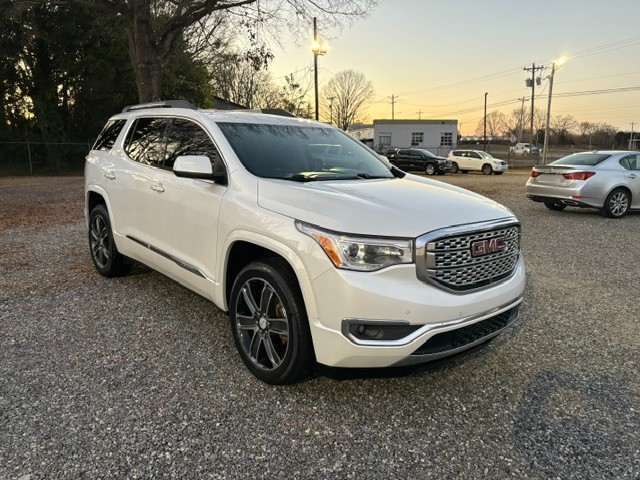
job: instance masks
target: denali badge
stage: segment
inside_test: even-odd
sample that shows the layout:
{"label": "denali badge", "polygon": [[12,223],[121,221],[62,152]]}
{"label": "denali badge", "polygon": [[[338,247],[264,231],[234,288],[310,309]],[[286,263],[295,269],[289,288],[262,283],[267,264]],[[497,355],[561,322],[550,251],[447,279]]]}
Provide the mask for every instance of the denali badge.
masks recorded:
{"label": "denali badge", "polygon": [[505,250],[506,246],[505,241],[505,237],[501,236],[490,239],[481,240],[477,241],[471,243],[471,250],[472,256],[476,257],[481,256],[487,255],[491,253],[499,252]]}

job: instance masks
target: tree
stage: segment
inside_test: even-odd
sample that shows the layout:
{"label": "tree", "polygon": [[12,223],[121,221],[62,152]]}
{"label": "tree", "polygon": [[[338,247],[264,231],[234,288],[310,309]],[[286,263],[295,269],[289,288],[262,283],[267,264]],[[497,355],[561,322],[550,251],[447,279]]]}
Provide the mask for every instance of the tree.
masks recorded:
{"label": "tree", "polygon": [[[500,136],[506,133],[508,129],[507,124],[507,119],[504,113],[494,110],[494,111],[487,113],[486,132],[487,136],[495,137]],[[484,132],[484,117],[479,120],[476,130],[476,135],[482,136]]]}
{"label": "tree", "polygon": [[130,55],[140,102],[160,100],[162,89],[162,73],[171,55],[187,29],[217,13],[232,12],[242,18],[243,25],[249,28],[251,40],[257,43],[256,26],[270,22],[290,22],[291,17],[298,21],[307,21],[313,16],[327,21],[327,25],[339,23],[340,18],[356,18],[366,15],[378,0],[285,0],[264,0],[260,3],[256,0],[159,0],[152,2],[148,0],[74,0],[85,6],[98,6],[104,11],[121,19],[127,34]]}
{"label": "tree", "polygon": [[[371,82],[360,72],[352,70],[345,70],[337,73],[327,84],[323,90],[323,101],[324,111],[329,112],[330,103],[333,114],[333,120],[336,125],[343,130],[347,130],[348,126],[358,120],[360,115],[362,115],[366,105],[376,93]],[[325,119],[329,119],[325,112]]]}
{"label": "tree", "polygon": [[578,123],[573,116],[569,115],[557,115],[553,117],[550,123],[550,127],[553,131],[556,136],[556,140],[558,144],[566,144],[571,142],[571,132],[577,127]]}

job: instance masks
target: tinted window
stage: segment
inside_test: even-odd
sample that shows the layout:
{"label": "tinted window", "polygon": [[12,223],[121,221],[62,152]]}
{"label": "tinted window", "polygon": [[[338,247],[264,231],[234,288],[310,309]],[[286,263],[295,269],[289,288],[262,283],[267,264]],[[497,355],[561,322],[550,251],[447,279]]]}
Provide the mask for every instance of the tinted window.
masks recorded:
{"label": "tinted window", "polygon": [[208,134],[197,124],[188,120],[179,118],[174,120],[168,128],[167,137],[166,152],[163,167],[172,170],[176,157],[186,155],[203,155],[208,157],[212,164],[214,172],[220,170],[222,166],[219,154]]}
{"label": "tinted window", "polygon": [[129,132],[127,140],[125,144],[125,150],[132,159],[141,163],[154,166],[158,166],[162,164],[165,150],[164,137],[165,131],[169,121],[165,118],[139,118]]}
{"label": "tinted window", "polygon": [[589,152],[587,153],[579,153],[570,155],[562,158],[551,163],[551,164],[572,165],[581,165],[594,166],[600,163],[611,156],[609,154],[605,154],[593,153]]}
{"label": "tinted window", "polygon": [[408,155],[409,153],[409,151],[407,150],[403,150],[401,149],[397,151],[398,155]]}
{"label": "tinted window", "polygon": [[109,120],[95,142],[92,150],[99,150],[106,151],[110,150],[113,146],[116,140],[122,129],[126,123],[126,120]]}
{"label": "tinted window", "polygon": [[627,170],[640,170],[640,155],[629,155],[620,160],[620,164]]}
{"label": "tinted window", "polygon": [[[218,123],[219,127],[240,160],[247,170],[260,177],[290,179],[299,181],[353,179],[372,177],[394,178],[388,168],[379,158],[360,143],[337,129],[311,126],[229,123]],[[329,149],[335,153],[328,154]]]}

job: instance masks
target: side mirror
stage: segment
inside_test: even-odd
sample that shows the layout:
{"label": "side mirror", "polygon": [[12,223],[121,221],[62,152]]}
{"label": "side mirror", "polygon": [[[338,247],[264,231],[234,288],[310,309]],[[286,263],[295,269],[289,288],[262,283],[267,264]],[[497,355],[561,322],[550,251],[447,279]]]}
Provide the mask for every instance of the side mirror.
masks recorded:
{"label": "side mirror", "polygon": [[179,177],[212,180],[217,183],[226,183],[226,172],[213,172],[212,166],[209,157],[202,155],[187,155],[183,156],[178,156],[174,162],[173,171],[175,175]]}

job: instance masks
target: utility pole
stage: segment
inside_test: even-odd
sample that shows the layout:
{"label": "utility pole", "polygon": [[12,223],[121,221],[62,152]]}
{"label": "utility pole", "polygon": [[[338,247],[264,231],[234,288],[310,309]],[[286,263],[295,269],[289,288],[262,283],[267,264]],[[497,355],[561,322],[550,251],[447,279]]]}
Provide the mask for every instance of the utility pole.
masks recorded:
{"label": "utility pole", "polygon": [[537,70],[541,70],[545,67],[540,66],[536,67],[535,63],[532,63],[532,67],[524,67],[523,70],[527,71],[531,71],[532,77],[530,81],[532,85],[526,85],[532,87],[531,102],[531,110],[530,129],[531,143],[534,143],[534,115],[535,111],[534,106],[535,90],[536,80],[535,75]]}
{"label": "utility pole", "polygon": [[484,127],[483,131],[484,149],[485,153],[487,150],[487,138],[486,134],[487,118],[487,100],[488,92],[485,92],[484,97]]}
{"label": "utility pole", "polygon": [[631,128],[631,134],[629,142],[629,145],[628,149],[631,150],[635,148],[634,135],[634,126],[636,122],[630,122]]}
{"label": "utility pole", "polygon": [[330,109],[330,125],[333,125],[332,109],[333,105],[333,100],[336,98],[332,96],[327,98],[329,100],[330,104],[329,103]]}
{"label": "utility pole", "polygon": [[550,80],[549,85],[548,100],[546,116],[545,131],[544,143],[543,152],[543,165],[546,164],[548,153],[549,126],[550,122],[550,114],[552,94],[554,77],[555,71],[562,66],[563,60],[561,59],[559,60],[554,60],[551,67],[551,73],[549,79]]}
{"label": "utility pole", "polygon": [[526,99],[526,97],[519,98],[519,101],[520,99],[522,103],[521,106],[521,110],[519,126],[519,134],[518,141],[522,143],[523,132],[524,112],[524,103]]}
{"label": "utility pole", "polygon": [[417,111],[419,112],[415,112],[418,114],[419,120],[421,120],[421,114],[424,113],[422,110]]}
{"label": "utility pole", "polygon": [[395,94],[391,94],[393,95],[389,97],[387,97],[391,99],[392,113],[392,120],[396,119],[395,118],[395,104],[397,100],[398,96],[395,96]]}

